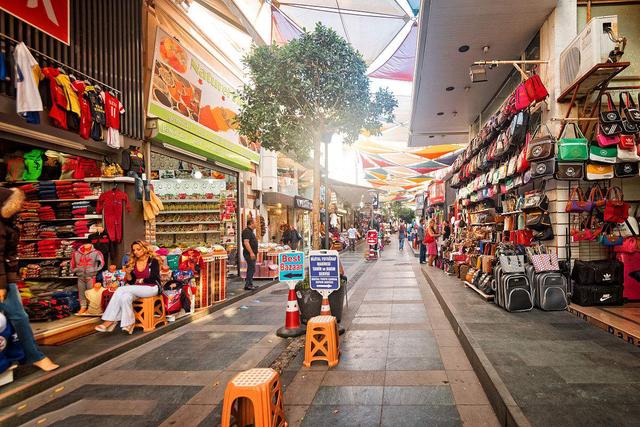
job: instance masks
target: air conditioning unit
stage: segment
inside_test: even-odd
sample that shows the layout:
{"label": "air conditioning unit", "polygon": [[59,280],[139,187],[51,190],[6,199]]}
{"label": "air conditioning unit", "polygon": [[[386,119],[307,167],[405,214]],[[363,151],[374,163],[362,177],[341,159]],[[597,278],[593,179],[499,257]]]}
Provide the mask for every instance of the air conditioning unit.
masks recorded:
{"label": "air conditioning unit", "polygon": [[278,192],[277,156],[277,152],[261,149],[261,163],[260,165],[261,173],[260,172],[262,186],[261,190],[267,192]]}
{"label": "air conditioning unit", "polygon": [[594,17],[581,32],[560,55],[560,80],[561,92],[563,92],[581,78],[597,64],[608,62],[609,54],[615,47],[615,43],[610,36],[608,32],[612,32],[613,38],[618,38],[618,31],[617,16],[605,16],[601,17]]}

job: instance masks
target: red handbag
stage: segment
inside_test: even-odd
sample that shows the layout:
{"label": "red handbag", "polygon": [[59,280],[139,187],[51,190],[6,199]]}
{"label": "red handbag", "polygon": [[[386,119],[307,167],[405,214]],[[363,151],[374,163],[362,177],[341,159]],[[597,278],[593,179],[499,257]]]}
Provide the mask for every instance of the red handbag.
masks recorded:
{"label": "red handbag", "polygon": [[531,245],[531,242],[533,238],[533,230],[528,229],[524,229],[522,230],[518,230],[514,233],[516,233],[516,243],[520,245],[529,246]]}
{"label": "red handbag", "polygon": [[596,138],[597,145],[601,147],[606,147],[615,145],[619,144],[620,140],[620,136],[617,134],[609,136],[605,135],[601,130],[600,125],[598,128]]}
{"label": "red handbag", "polygon": [[619,142],[618,144],[619,148],[627,150],[632,150],[636,148],[635,139],[634,135],[632,134],[621,134],[619,137]]}
{"label": "red handbag", "polygon": [[532,100],[538,102],[542,101],[548,96],[548,92],[541,79],[539,75],[535,74],[528,79],[524,82],[524,84],[528,97]]}
{"label": "red handbag", "polygon": [[601,187],[597,184],[594,184],[590,191],[588,200],[592,202],[592,208],[602,207],[607,203],[603,195]]}
{"label": "red handbag", "polygon": [[533,101],[529,97],[526,90],[524,83],[522,83],[515,89],[515,107],[517,111],[521,111],[525,109],[531,105]]}
{"label": "red handbag", "polygon": [[613,186],[607,191],[606,198],[606,202],[604,212],[604,221],[611,223],[624,223],[629,214],[629,204],[625,202],[624,203],[622,190],[619,187]]}
{"label": "red handbag", "polygon": [[528,132],[526,135],[526,141],[522,151],[518,158],[519,162],[517,166],[517,173],[521,174],[528,170],[530,165],[527,159],[526,153],[528,152],[528,148],[531,135]]}

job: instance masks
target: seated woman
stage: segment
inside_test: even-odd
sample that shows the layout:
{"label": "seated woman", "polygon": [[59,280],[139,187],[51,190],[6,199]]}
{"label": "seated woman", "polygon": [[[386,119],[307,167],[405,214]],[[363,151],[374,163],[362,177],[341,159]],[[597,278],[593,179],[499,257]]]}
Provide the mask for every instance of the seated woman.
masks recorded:
{"label": "seated woman", "polygon": [[135,299],[140,298],[156,296],[161,292],[160,283],[160,261],[148,243],[141,241],[134,241],[131,246],[131,253],[125,269],[126,273],[125,279],[129,285],[119,287],[112,296],[102,317],[103,323],[94,328],[99,332],[112,332],[115,328],[116,322],[120,321],[121,329],[130,334],[134,331],[135,315],[132,304]]}

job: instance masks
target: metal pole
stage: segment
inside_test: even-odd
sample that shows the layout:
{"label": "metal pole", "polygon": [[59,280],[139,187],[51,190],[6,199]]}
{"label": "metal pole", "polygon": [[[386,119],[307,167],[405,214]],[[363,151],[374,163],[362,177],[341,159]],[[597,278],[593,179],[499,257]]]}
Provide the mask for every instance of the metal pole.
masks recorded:
{"label": "metal pole", "polygon": [[325,204],[324,202],[325,210],[325,247],[327,250],[330,249],[329,242],[329,205],[328,174],[328,151],[329,141],[325,138],[324,162],[325,174],[324,184],[325,188]]}

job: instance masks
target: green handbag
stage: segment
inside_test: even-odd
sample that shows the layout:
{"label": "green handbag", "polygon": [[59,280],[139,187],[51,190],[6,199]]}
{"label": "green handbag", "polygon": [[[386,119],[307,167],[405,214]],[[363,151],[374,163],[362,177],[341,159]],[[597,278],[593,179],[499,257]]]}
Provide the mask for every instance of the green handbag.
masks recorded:
{"label": "green handbag", "polygon": [[[584,136],[577,125],[575,123],[571,123],[566,126],[558,142],[558,162],[568,162],[585,161],[589,159],[589,152],[588,141]],[[565,135],[571,126],[574,130],[575,138],[567,138]]]}
{"label": "green handbag", "polygon": [[601,147],[595,144],[594,144],[589,147],[589,159],[596,162],[603,163],[616,163],[617,155],[617,146]]}

